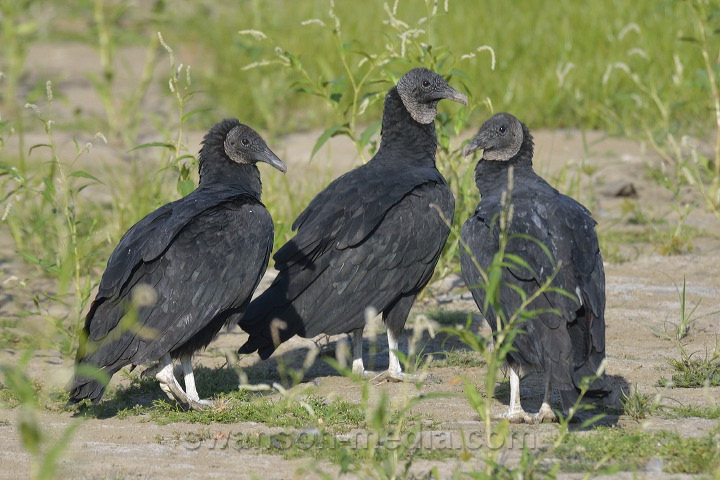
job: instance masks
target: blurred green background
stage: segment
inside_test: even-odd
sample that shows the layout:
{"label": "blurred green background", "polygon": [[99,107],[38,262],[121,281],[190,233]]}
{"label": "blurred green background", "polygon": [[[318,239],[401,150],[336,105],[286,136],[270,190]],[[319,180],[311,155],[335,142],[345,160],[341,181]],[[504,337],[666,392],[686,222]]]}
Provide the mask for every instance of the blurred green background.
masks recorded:
{"label": "blurred green background", "polygon": [[[698,41],[702,38],[699,26],[705,27],[713,67],[717,73],[718,38],[716,32],[720,22],[717,2],[678,0],[602,0],[591,2],[560,0],[551,3],[526,0],[507,2],[468,0],[433,1],[409,0],[395,2],[338,0],[334,5],[349,71],[361,74],[363,57],[395,51],[394,60],[382,68],[396,75],[420,61],[428,62],[428,56],[409,49],[399,61],[403,33],[417,34],[416,42],[428,45],[443,57],[438,69],[447,75],[454,73],[478,103],[489,101],[495,111],[511,111],[533,128],[573,127],[627,134],[650,132],[661,140],[668,130],[704,136],[713,130],[715,115],[708,73]],[[193,89],[201,92],[192,107],[210,109],[194,118],[204,126],[222,116],[237,116],[262,130],[276,134],[326,127],[337,121],[338,112],[322,96],[301,94],[298,72],[278,61],[276,47],[293,54],[310,76],[320,82],[345,82],[348,77],[332,33],[336,25],[329,0],[243,0],[235,2],[111,1],[2,1],[1,104],[33,102],[44,94],[44,87],[22,83],[32,77],[23,61],[29,45],[74,41],[93,46],[99,62],[127,46],[154,46],[158,55],[155,62],[166,63],[155,37],[158,31],[175,53],[177,63],[192,66]],[[372,103],[361,120],[370,123],[379,115],[381,102]],[[108,67],[99,80],[111,83],[118,67]],[[367,92],[386,91],[390,82],[368,84]],[[263,32],[265,38],[237,33],[244,30]],[[494,49],[494,70],[489,50],[476,51],[482,45]],[[490,113],[488,107],[475,113],[483,119]],[[255,62],[272,62],[256,68],[244,69]],[[167,83],[165,76],[154,76],[153,82]],[[305,24],[310,18],[322,21]]]}

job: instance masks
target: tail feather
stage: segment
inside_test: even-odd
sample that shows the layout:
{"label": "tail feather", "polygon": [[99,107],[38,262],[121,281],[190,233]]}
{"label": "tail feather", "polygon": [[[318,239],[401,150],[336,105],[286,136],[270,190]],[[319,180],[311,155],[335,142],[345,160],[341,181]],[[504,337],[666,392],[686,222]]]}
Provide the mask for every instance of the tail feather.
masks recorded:
{"label": "tail feather", "polygon": [[85,399],[89,399],[94,404],[98,404],[103,395],[106,387],[105,383],[95,380],[89,380],[85,383],[78,384],[76,379],[75,384],[70,390],[70,397],[68,401],[68,405],[76,404]]}
{"label": "tail feather", "polygon": [[65,388],[69,391],[70,397],[68,401],[68,405],[76,404],[83,400],[88,399],[94,404],[99,403],[113,375],[126,364],[100,367],[87,362],[87,360],[83,360],[76,363],[75,374]]}
{"label": "tail feather", "polygon": [[[620,390],[612,388],[606,376],[602,375],[593,381],[580,402],[586,404],[601,405],[616,408],[620,406],[619,396]],[[561,390],[559,391],[564,412],[568,412],[578,401],[581,392],[580,388],[576,388],[571,390]]]}
{"label": "tail feather", "polygon": [[249,334],[249,338],[243,346],[237,352],[241,354],[248,354],[257,351],[263,360],[268,358],[280,344],[297,334],[304,336],[305,327],[302,319],[292,303],[288,303],[281,299],[274,298],[272,287],[251,302],[238,324],[243,330]]}

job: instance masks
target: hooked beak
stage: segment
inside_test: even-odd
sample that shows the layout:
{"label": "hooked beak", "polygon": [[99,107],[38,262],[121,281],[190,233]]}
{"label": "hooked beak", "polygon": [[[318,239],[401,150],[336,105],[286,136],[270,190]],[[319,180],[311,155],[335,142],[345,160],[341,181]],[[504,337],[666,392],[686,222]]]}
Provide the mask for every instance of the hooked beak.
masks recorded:
{"label": "hooked beak", "polygon": [[463,156],[467,156],[471,154],[480,149],[484,149],[486,145],[484,137],[480,135],[476,135],[463,149]]}
{"label": "hooked beak", "polygon": [[469,103],[468,97],[465,95],[454,89],[448,85],[446,89],[442,93],[442,98],[454,101],[462,104],[467,106]]}
{"label": "hooked beak", "polygon": [[278,157],[268,148],[258,154],[257,161],[266,163],[272,166],[277,169],[283,173],[286,173],[287,167],[285,163]]}

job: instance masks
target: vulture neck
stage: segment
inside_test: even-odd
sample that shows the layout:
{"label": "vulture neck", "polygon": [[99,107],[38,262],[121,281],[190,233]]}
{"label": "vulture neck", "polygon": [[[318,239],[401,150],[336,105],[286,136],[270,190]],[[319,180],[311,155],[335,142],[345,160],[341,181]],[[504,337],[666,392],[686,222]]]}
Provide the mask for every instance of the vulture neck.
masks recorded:
{"label": "vulture neck", "polygon": [[508,189],[509,168],[513,167],[513,184],[515,189],[520,184],[535,181],[540,178],[533,170],[532,159],[533,154],[532,139],[528,142],[524,142],[519,151],[515,156],[506,161],[500,161],[480,159],[475,169],[475,181],[478,189],[482,197],[494,194],[499,194]]}
{"label": "vulture neck", "polygon": [[396,88],[394,86],[385,97],[380,146],[376,158],[391,158],[397,161],[398,159],[421,166],[434,167],[437,145],[434,122],[427,124],[420,124],[412,118],[402,102]]}
{"label": "vulture neck", "polygon": [[210,152],[212,156],[209,160],[205,160],[205,151],[200,153],[199,168],[199,172],[200,176],[199,187],[222,186],[240,189],[250,194],[260,202],[262,192],[262,188],[259,169],[253,164],[243,164],[234,162],[225,156],[224,152]]}

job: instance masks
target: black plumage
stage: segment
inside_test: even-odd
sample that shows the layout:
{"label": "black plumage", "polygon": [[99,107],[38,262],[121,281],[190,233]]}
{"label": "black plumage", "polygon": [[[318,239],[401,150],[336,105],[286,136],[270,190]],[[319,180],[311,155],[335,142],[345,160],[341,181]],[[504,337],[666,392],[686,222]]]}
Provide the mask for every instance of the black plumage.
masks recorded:
{"label": "black plumage", "polygon": [[[267,266],[273,243],[273,224],[269,213],[261,202],[261,181],[256,162],[265,162],[284,172],[286,168],[255,131],[234,118],[217,123],[205,137],[199,157],[200,182],[198,188],[184,198],[165,205],[146,216],[127,231],[109,258],[97,295],[88,312],[76,359],[76,374],[69,385],[71,404],[87,398],[95,403],[99,401],[111,376],[125,366],[159,362],[156,377],[168,396],[197,409],[210,403],[198,398],[192,371],[192,355],[196,350],[206,347],[222,327],[244,311]],[[185,392],[174,377],[172,361],[180,358],[185,376]]]}
{"label": "black plumage", "polygon": [[[540,312],[520,324],[523,332],[516,337],[508,357],[511,369],[511,395],[509,412],[504,416],[513,421],[539,422],[556,419],[549,405],[552,383],[559,389],[564,411],[568,411],[578,398],[580,382],[585,377],[594,377],[605,357],[605,276],[594,222],[589,211],[575,200],[560,193],[533,171],[533,140],[528,128],[512,115],[501,112],[487,120],[464,150],[465,156],[482,148],[483,153],[475,169],[475,179],[482,198],[474,214],[463,225],[461,236],[465,248],[461,249],[462,275],[476,302],[494,331],[498,329],[498,314],[488,300],[486,285],[477,266],[487,271],[500,247],[500,220],[504,208],[509,214],[505,227],[508,239],[504,255],[512,261],[514,255],[526,262],[523,266],[509,262],[502,269],[499,291],[499,304],[507,321],[523,302],[519,290],[531,297],[553,275],[551,286],[568,294],[548,290],[527,305],[526,310]],[[521,365],[540,366],[547,376],[545,399],[539,413],[533,417],[524,412],[520,404],[517,368]],[[610,394],[604,373],[591,384],[587,397],[603,398]]]}
{"label": "black plumage", "polygon": [[389,333],[390,363],[386,377],[400,381],[404,376],[394,351],[414,300],[430,279],[448,235],[454,211],[454,198],[445,180],[435,166],[436,140],[434,121],[439,100],[448,99],[467,104],[467,98],[450,87],[442,77],[425,68],[416,68],[405,74],[385,97],[380,148],[369,162],[337,178],[314,198],[292,225],[297,234],[274,254],[278,274],[272,285],[251,304],[240,325],[251,335],[239,353],[258,352],[263,359],[270,356],[279,343],[295,335],[311,337],[321,334],[354,333],[354,372],[366,374],[362,361],[361,339],[368,309],[382,314]]}

